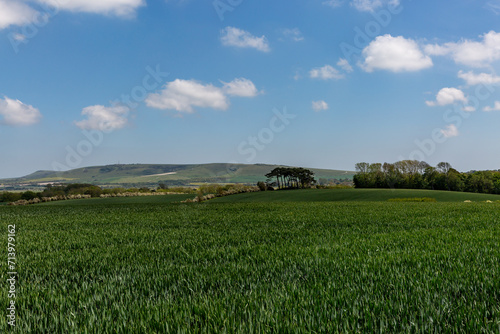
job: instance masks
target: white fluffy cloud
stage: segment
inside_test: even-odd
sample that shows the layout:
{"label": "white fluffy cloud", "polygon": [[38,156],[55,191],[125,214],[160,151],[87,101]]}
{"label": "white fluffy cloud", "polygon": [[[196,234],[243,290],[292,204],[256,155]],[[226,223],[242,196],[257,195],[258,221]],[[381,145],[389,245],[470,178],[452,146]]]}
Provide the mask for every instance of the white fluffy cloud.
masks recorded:
{"label": "white fluffy cloud", "polygon": [[425,48],[426,53],[430,55],[443,56],[450,56],[457,63],[473,67],[487,67],[492,63],[500,59],[500,33],[496,33],[495,31],[491,31],[481,36],[482,40],[478,41],[464,40],[457,43],[446,43],[442,45],[435,44],[433,45],[427,45]]}
{"label": "white fluffy cloud", "polygon": [[[146,4],[145,0],[68,0],[64,1],[58,0],[34,0],[30,1],[43,5],[50,6],[59,10],[63,10],[75,12],[83,12],[110,15],[123,16],[125,17],[134,15],[137,9]],[[23,26],[40,20],[40,16],[44,16],[45,14],[36,10],[23,1],[15,0],[0,0],[0,30],[12,25]]]}
{"label": "white fluffy cloud", "polygon": [[410,39],[406,39],[401,36],[395,37],[388,34],[378,37],[367,46],[362,52],[365,61],[360,65],[366,72],[371,72],[377,69],[395,72],[418,71],[433,66],[431,58],[423,54],[416,42]]}
{"label": "white fluffy cloud", "polygon": [[326,65],[320,68],[316,68],[312,69],[309,73],[310,77],[313,78],[325,80],[332,79],[339,79],[344,78],[344,75],[341,73],[336,69],[330,65]]}
{"label": "white fluffy cloud", "polygon": [[38,12],[29,6],[24,3],[17,0],[0,0],[0,30],[9,27],[7,26],[15,25],[19,26],[26,25],[33,22],[36,19]]}
{"label": "white fluffy cloud", "polygon": [[353,71],[353,69],[352,67],[346,59],[340,58],[338,62],[337,61],[337,66],[338,66],[344,70],[345,72],[349,73]]}
{"label": "white fluffy cloud", "polygon": [[325,101],[321,100],[317,101],[313,101],[312,103],[312,107],[314,111],[318,112],[324,110],[328,110],[329,106],[328,105]]}
{"label": "white fluffy cloud", "polygon": [[247,79],[243,78],[238,78],[228,83],[223,82],[224,86],[222,91],[228,95],[243,97],[253,97],[258,95],[258,91],[253,82]]}
{"label": "white fluffy cloud", "polygon": [[266,37],[264,36],[258,37],[254,36],[248,32],[234,27],[227,27],[221,31],[221,41],[223,45],[229,46],[233,46],[243,48],[253,48],[263,52],[269,52],[270,48]]}
{"label": "white fluffy cloud", "polygon": [[185,80],[177,79],[166,84],[161,92],[149,94],[145,101],[148,106],[157,109],[167,109],[176,110],[180,112],[193,113],[194,107],[209,108],[220,110],[226,110],[229,106],[229,102],[228,95],[243,97],[252,97],[257,96],[258,92],[254,85],[250,80],[243,78],[239,78],[227,83],[223,82],[224,86],[221,88],[208,84],[203,84],[194,80]]}
{"label": "white fluffy cloud", "polygon": [[494,105],[493,107],[487,106],[482,110],[489,112],[492,111],[500,111],[500,101],[495,101]]}
{"label": "white fluffy cloud", "polygon": [[127,124],[128,120],[127,116],[129,111],[128,107],[122,106],[117,106],[107,107],[100,105],[93,105],[95,106],[90,106],[83,109],[81,114],[88,118],[74,123],[80,128],[90,130],[90,129],[104,131],[111,131],[123,128]]}
{"label": "white fluffy cloud", "polygon": [[4,97],[2,100],[0,97],[0,115],[2,118],[1,124],[2,123],[9,125],[20,126],[25,126],[34,124],[39,122],[41,118],[41,114],[39,110],[30,105],[27,105],[18,100],[14,100],[7,97]]}
{"label": "white fluffy cloud", "polygon": [[459,71],[458,76],[460,78],[465,80],[468,85],[491,84],[493,84],[500,83],[500,76],[498,76],[491,74],[484,73],[476,74],[475,73],[471,71],[467,72]]}
{"label": "white fluffy cloud", "polygon": [[436,96],[436,101],[426,101],[427,106],[442,106],[452,104],[459,102],[467,103],[468,101],[464,94],[460,89],[454,88],[444,87],[446,88],[441,89]]}
{"label": "white fluffy cloud", "polygon": [[445,129],[442,129],[440,130],[444,137],[448,138],[455,137],[459,135],[459,132],[457,128],[454,124],[450,124],[445,127]]}
{"label": "white fluffy cloud", "polygon": [[83,12],[112,15],[121,16],[133,16],[138,8],[145,5],[145,0],[70,0],[66,1],[56,0],[37,0],[38,2],[58,8],[60,10],[66,10],[76,12]]}

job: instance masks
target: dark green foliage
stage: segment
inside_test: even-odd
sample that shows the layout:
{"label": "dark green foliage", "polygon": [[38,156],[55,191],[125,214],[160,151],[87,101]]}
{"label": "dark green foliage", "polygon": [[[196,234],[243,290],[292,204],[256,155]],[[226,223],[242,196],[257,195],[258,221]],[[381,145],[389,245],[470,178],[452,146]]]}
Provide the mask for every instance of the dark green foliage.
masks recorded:
{"label": "dark green foliage", "polygon": [[[310,170],[303,168],[299,168],[277,167],[270,172],[265,175],[268,180],[268,184],[273,187],[275,186],[279,189],[304,188],[308,188],[316,183],[316,181],[314,178],[314,172]],[[276,182],[271,181],[275,178]]]}
{"label": "dark green foliage", "polygon": [[26,200],[31,200],[38,197],[37,193],[36,193],[32,191],[26,191],[21,194],[21,199]]}
{"label": "dark green foliage", "polygon": [[14,202],[20,200],[21,198],[22,193],[4,192],[1,194],[0,195],[0,202]]}
{"label": "dark green foliage", "polygon": [[265,182],[259,181],[257,184],[258,187],[260,191],[265,191],[267,190],[267,186]]}
{"label": "dark green foliage", "polygon": [[494,194],[500,194],[500,171],[478,171],[466,173],[461,173],[451,167],[449,163],[443,162],[439,163],[436,167],[432,167],[426,163],[412,160],[406,160],[390,164],[386,163],[382,164],[357,163],[356,168],[357,174],[354,176],[353,181],[356,188],[380,188],[403,189],[427,189],[438,190],[459,191]]}

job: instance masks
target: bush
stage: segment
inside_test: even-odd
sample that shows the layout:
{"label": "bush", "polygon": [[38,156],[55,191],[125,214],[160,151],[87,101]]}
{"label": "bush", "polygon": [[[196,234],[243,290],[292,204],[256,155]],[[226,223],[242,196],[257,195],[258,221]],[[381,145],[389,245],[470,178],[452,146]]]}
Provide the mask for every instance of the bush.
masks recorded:
{"label": "bush", "polygon": [[26,200],[28,201],[38,197],[38,196],[35,192],[31,191],[27,191],[23,193],[22,192],[21,199]]}
{"label": "bush", "polygon": [[257,184],[257,185],[260,190],[261,191],[265,191],[267,190],[267,186],[264,182],[260,181]]}
{"label": "bush", "polygon": [[248,186],[240,184],[231,184],[223,186],[215,184],[209,185],[203,185],[199,187],[196,191],[197,195],[194,199],[190,200],[182,201],[185,203],[197,202],[201,202],[217,197],[221,197],[236,194],[248,192],[256,192],[260,189],[256,186]]}
{"label": "bush", "polygon": [[17,201],[21,199],[21,193],[3,192],[0,196],[0,202],[13,202]]}
{"label": "bush", "polygon": [[187,187],[171,187],[173,188],[163,189],[158,189],[157,192],[176,193],[185,193],[189,194],[197,192],[195,190],[195,189]]}
{"label": "bush", "polygon": [[89,186],[84,190],[83,194],[88,195],[89,195],[92,197],[100,197],[100,196],[102,193],[102,191],[100,187],[96,186]]}

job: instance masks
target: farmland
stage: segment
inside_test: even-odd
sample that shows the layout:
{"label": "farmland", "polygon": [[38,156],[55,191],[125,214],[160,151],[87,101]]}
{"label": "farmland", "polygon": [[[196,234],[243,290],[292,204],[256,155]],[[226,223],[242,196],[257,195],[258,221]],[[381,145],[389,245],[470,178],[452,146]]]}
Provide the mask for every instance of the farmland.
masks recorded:
{"label": "farmland", "polygon": [[[343,201],[335,199],[342,190],[326,190],[315,199],[304,190],[234,195],[199,204],[174,203],[187,195],[160,196],[152,198],[120,198],[68,201],[21,207],[0,206],[1,242],[7,244],[7,224],[16,224],[19,271],[16,302],[18,319],[15,333],[59,333],[110,332],[114,333],[309,332],[347,333],[352,332],[498,332],[500,328],[500,203],[485,203],[490,198],[474,194],[464,194],[474,203],[463,203],[463,199],[433,193],[438,203],[392,203],[366,190],[348,196],[343,192]],[[430,196],[414,191],[394,192],[388,198]],[[0,317],[0,332],[6,332],[6,316]],[[0,300],[4,311],[8,302],[6,293],[2,293]],[[5,283],[7,271],[3,265],[0,278]],[[269,196],[278,196],[274,203]]]}

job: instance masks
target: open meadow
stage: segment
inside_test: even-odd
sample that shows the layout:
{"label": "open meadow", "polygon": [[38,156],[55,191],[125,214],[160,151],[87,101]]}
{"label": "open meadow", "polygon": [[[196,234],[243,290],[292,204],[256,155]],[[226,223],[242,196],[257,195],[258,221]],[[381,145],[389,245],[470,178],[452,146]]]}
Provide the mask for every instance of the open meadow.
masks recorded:
{"label": "open meadow", "polygon": [[[225,333],[421,333],[444,332],[494,333],[500,332],[500,209],[499,196],[461,193],[397,190],[384,194],[367,190],[304,190],[252,193],[229,196],[202,203],[184,204],[178,202],[194,195],[179,195],[63,201],[23,207],[0,206],[2,254],[1,281],[7,280],[7,226],[15,223],[17,268],[15,333]],[[432,197],[438,200],[433,203],[394,203],[386,200],[398,197]],[[8,302],[7,291],[2,291],[0,302],[5,315]],[[7,332],[7,318],[0,317],[0,332]]]}

